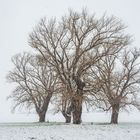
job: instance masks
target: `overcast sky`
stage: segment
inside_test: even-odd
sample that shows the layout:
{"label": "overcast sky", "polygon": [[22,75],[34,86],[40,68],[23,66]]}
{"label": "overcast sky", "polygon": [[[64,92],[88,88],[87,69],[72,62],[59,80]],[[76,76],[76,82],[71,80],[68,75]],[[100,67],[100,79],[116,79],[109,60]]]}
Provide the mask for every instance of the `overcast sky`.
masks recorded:
{"label": "overcast sky", "polygon": [[[33,121],[37,119],[32,116],[25,115],[18,111],[13,115],[10,110],[11,106],[11,102],[6,100],[6,97],[13,91],[13,86],[6,82],[5,77],[8,71],[12,69],[11,57],[17,53],[25,51],[31,51],[31,49],[28,45],[27,41],[28,39],[28,35],[41,18],[45,16],[48,18],[54,17],[58,17],[62,16],[67,12],[69,8],[79,11],[84,7],[86,7],[90,13],[96,13],[100,17],[105,11],[109,15],[114,15],[120,18],[128,27],[128,32],[133,35],[134,39],[134,46],[140,47],[140,38],[139,40],[140,34],[140,0],[0,0],[0,122],[15,121]],[[130,116],[125,119],[129,121],[130,117],[132,120],[140,120],[140,113],[136,112],[131,115],[126,114],[123,116]]]}

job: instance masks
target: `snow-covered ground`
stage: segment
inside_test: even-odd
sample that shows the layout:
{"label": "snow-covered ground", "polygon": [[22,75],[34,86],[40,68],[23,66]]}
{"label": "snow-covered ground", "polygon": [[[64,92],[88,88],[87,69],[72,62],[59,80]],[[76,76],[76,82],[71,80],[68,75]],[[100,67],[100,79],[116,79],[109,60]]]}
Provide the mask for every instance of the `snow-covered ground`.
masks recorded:
{"label": "snow-covered ground", "polygon": [[0,124],[0,140],[140,140],[140,123],[121,123],[117,125],[104,124],[98,123],[87,123],[79,125],[72,125],[74,124],[67,125],[63,123],[41,123],[43,124],[37,123],[3,123],[5,124]]}

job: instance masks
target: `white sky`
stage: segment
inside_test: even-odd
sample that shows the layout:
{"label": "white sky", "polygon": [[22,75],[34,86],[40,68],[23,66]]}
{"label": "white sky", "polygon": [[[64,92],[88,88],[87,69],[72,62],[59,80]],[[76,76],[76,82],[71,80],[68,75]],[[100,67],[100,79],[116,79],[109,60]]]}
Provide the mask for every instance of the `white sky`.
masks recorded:
{"label": "white sky", "polygon": [[[128,25],[128,29],[129,33],[133,35],[135,40],[133,44],[140,48],[140,38],[139,40],[140,32],[140,0],[0,0],[0,122],[15,121],[36,121],[36,116],[27,116],[24,114],[17,112],[13,115],[10,111],[11,103],[10,101],[6,101],[6,97],[10,94],[13,88],[9,83],[6,83],[5,77],[8,71],[12,69],[11,57],[17,53],[25,51],[31,50],[27,43],[28,35],[32,30],[32,29],[37,23],[41,17],[47,16],[48,18],[53,17],[58,17],[63,16],[67,11],[69,7],[75,10],[80,10],[84,7],[86,7],[90,13],[96,13],[100,17],[105,11],[109,15],[114,15],[122,19],[125,24]],[[132,115],[124,114],[124,117],[128,116],[126,119],[126,121],[131,119],[135,121],[140,120],[140,113],[134,112]]]}

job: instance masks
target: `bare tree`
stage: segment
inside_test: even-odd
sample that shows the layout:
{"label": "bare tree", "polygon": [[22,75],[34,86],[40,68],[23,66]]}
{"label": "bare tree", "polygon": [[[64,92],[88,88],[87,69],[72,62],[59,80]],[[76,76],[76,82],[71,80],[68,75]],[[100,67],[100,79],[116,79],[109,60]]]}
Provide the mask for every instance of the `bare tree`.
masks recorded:
{"label": "bare tree", "polygon": [[30,55],[29,53],[24,53],[23,55],[19,54],[15,55],[12,59],[12,61],[14,65],[14,69],[12,71],[11,70],[7,76],[8,81],[14,83],[16,83],[17,87],[9,97],[10,98],[14,101],[14,109],[18,106],[24,106],[28,108],[32,108],[31,107],[35,108],[36,111],[39,117],[39,122],[43,122],[45,121],[45,117],[48,107],[49,103],[53,93],[56,92],[56,86],[57,78],[53,72],[50,67],[48,67],[47,63],[41,63],[37,56]]}
{"label": "bare tree", "polygon": [[97,92],[93,94],[96,99],[98,108],[105,110],[103,111],[107,111],[111,110],[112,112],[111,119],[111,123],[116,124],[118,123],[118,117],[120,109],[125,109],[128,107],[133,106],[140,110],[140,96],[138,95],[140,90],[140,62],[139,64],[140,57],[140,53],[136,49],[132,51],[127,51],[126,49],[122,49],[124,50],[115,55],[109,55],[101,59],[96,66],[96,71],[95,68],[91,70],[92,75],[95,83],[96,83],[95,88],[97,89],[93,92]]}
{"label": "bare tree", "polygon": [[[61,80],[66,86],[67,91],[71,96],[71,101],[73,120],[73,124],[77,124],[81,123],[82,107],[84,93],[84,89],[86,84],[83,78],[85,72],[93,65],[104,56],[108,54],[115,53],[123,46],[127,45],[129,42],[129,36],[124,34],[125,26],[116,18],[112,16],[108,18],[105,15],[98,20],[94,15],[89,16],[85,9],[80,13],[75,12],[70,9],[68,16],[62,17],[59,23],[54,19],[47,22],[46,19],[42,19],[38,25],[30,35],[29,40],[29,45],[34,48],[51,64]],[[112,52],[112,48],[117,47],[116,52]],[[108,44],[108,48],[104,49],[104,44]]]}

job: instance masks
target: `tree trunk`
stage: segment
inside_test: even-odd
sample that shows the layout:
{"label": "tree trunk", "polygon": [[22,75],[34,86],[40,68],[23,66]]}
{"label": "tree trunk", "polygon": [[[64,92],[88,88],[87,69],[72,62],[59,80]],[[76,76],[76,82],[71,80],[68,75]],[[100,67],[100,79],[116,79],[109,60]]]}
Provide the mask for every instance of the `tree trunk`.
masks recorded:
{"label": "tree trunk", "polygon": [[65,118],[65,123],[70,123],[71,122],[71,118],[70,114],[68,114],[64,112],[62,112],[62,113]]}
{"label": "tree trunk", "polygon": [[71,123],[71,106],[69,106],[69,107],[62,111],[62,113],[65,118],[65,123]]}
{"label": "tree trunk", "polygon": [[66,119],[65,123],[71,123],[71,116],[68,116],[64,119]]}
{"label": "tree trunk", "polygon": [[73,98],[72,103],[72,110],[73,120],[73,124],[79,124],[83,121],[81,120],[82,110],[82,99],[81,95],[77,95],[77,96]]}
{"label": "tree trunk", "polygon": [[46,113],[48,109],[49,103],[52,96],[52,93],[51,93],[45,98],[43,106],[38,110],[40,111],[37,111],[39,116],[39,122],[45,122]]}
{"label": "tree trunk", "polygon": [[73,109],[72,107],[73,119],[73,124],[80,124],[82,122],[81,118],[82,112],[82,108],[83,94],[83,88],[85,87],[85,83],[81,80],[79,76],[73,76],[73,80],[75,81],[77,86],[77,90],[76,94],[73,98],[72,101],[72,105]]}
{"label": "tree trunk", "polygon": [[40,113],[39,114],[39,122],[45,122],[45,120],[46,112],[44,111]]}
{"label": "tree trunk", "polygon": [[116,104],[112,106],[112,111],[111,120],[111,124],[118,124],[118,120],[119,110],[119,104]]}

